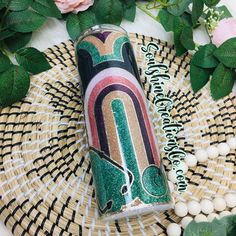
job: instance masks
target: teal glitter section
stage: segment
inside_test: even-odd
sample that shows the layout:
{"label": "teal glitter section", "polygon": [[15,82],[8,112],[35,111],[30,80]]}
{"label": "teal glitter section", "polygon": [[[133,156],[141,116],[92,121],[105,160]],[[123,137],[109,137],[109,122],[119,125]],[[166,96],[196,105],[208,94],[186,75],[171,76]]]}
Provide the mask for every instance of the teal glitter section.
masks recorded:
{"label": "teal glitter section", "polygon": [[125,164],[124,168],[131,170],[135,181],[134,180],[131,191],[132,195],[131,197],[133,200],[135,195],[136,197],[141,190],[140,187],[141,187],[139,171],[138,168],[135,154],[130,134],[126,115],[123,102],[119,99],[116,99],[112,101],[112,109],[116,124],[117,132],[118,130],[119,141],[121,145],[122,152],[125,160]]}
{"label": "teal glitter section", "polygon": [[94,150],[90,150],[90,155],[92,171],[95,184],[96,188],[96,197],[100,212],[101,213],[109,211],[110,212],[114,212],[119,211],[122,205],[125,205],[125,199],[122,193],[122,187],[125,186],[126,180],[128,178],[127,173],[125,173],[120,169],[109,161],[109,157],[105,158],[100,154]]}
{"label": "teal glitter section", "polygon": [[154,196],[162,196],[166,194],[168,189],[166,186],[167,186],[167,183],[163,168],[157,168],[156,166],[152,165],[148,167],[147,167],[143,173],[142,178],[143,186],[146,191],[150,194]]}
{"label": "teal glitter section", "polygon": [[[130,203],[136,199],[138,199],[146,204],[167,203],[171,201],[171,199],[167,183],[163,170],[153,165],[148,166],[145,170],[143,174],[139,172],[137,160],[132,141],[131,135],[129,129],[128,122],[123,102],[119,99],[114,99],[111,104],[120,144],[121,151],[124,158],[124,162],[122,167],[117,163],[110,159],[105,154],[95,150],[90,151],[91,164],[96,188],[96,196],[100,212],[101,213],[114,213],[121,210],[123,206]],[[130,177],[130,173],[132,173],[131,179]]]}
{"label": "teal glitter section", "polygon": [[89,42],[85,41],[83,41],[77,45],[77,50],[82,49],[83,49],[89,52],[93,61],[93,66],[97,66],[96,65],[105,61],[114,60],[119,61],[123,61],[122,50],[123,44],[124,44],[129,41],[128,37],[124,36],[122,36],[115,40],[115,41],[113,45],[113,53],[111,54],[103,55],[101,56],[98,50],[95,45]]}

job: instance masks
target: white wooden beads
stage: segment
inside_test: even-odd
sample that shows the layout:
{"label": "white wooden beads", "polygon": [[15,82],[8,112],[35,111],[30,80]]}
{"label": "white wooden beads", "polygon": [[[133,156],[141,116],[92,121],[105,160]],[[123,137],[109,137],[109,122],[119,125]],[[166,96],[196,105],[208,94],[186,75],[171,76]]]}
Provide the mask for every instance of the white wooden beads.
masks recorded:
{"label": "white wooden beads", "polygon": [[234,149],[235,151],[236,147],[236,137],[232,137],[227,140],[227,144],[229,145],[230,149]]}
{"label": "white wooden beads", "polygon": [[187,205],[188,209],[188,211],[191,215],[195,216],[199,214],[201,211],[201,206],[199,202],[192,200],[194,201],[189,201]]}
{"label": "white wooden beads", "polygon": [[232,209],[231,212],[232,214],[236,214],[236,207]]}
{"label": "white wooden beads", "polygon": [[[184,217],[188,214],[195,216],[199,215],[201,212],[205,215],[209,215],[209,221],[214,217],[219,216],[214,213],[213,214],[214,209],[218,212],[225,212],[220,215],[221,217],[225,214],[230,213],[229,211],[225,211],[226,207],[231,208],[235,207],[235,208],[231,210],[232,213],[236,213],[236,198],[236,194],[232,193],[228,193],[223,197],[217,197],[212,200],[206,199],[202,199],[199,204],[199,202],[194,200],[192,200],[186,203],[184,202],[177,202],[175,205],[174,210],[176,215],[180,217]],[[203,218],[199,217],[195,218],[200,222]],[[204,220],[206,220],[205,217]]]}
{"label": "white wooden beads", "polygon": [[230,208],[234,208],[236,205],[236,194],[229,193],[225,195],[224,198],[226,202],[226,205]]}
{"label": "white wooden beads", "polygon": [[203,213],[208,215],[209,214],[213,212],[214,210],[214,206],[212,202],[213,201],[211,201],[207,199],[203,199],[204,200],[201,200],[200,204],[201,206],[201,210]]}
{"label": "white wooden beads", "polygon": [[174,170],[170,170],[168,173],[168,178],[172,183],[176,183],[177,181],[176,174]]}
{"label": "white wooden beads", "polygon": [[182,202],[179,202],[175,204],[174,210],[176,215],[180,217],[183,217],[187,215],[188,211],[187,205],[186,204]]}
{"label": "white wooden beads", "polygon": [[181,226],[185,229],[189,223],[193,220],[193,218],[189,216],[184,217],[181,221]]}
{"label": "white wooden beads", "polygon": [[183,172],[183,174],[186,174],[188,171],[188,167],[186,163],[182,162],[180,166],[180,167]]}
{"label": "white wooden beads", "polygon": [[227,142],[224,142],[220,143],[216,146],[212,145],[205,149],[200,149],[196,151],[195,150],[195,155],[189,153],[186,155],[185,162],[188,167],[193,167],[197,165],[197,162],[205,162],[209,159],[216,159],[219,155],[224,156],[228,155],[230,152],[230,150],[236,150],[236,136],[228,139]]}
{"label": "white wooden beads", "polygon": [[230,148],[228,144],[226,143],[219,143],[217,147],[220,155],[225,156],[229,154],[230,150]]}
{"label": "white wooden beads", "polygon": [[221,218],[222,218],[226,216],[231,215],[231,212],[227,211],[222,211],[222,213],[221,211],[219,215],[220,217]]}
{"label": "white wooden beads", "polygon": [[189,153],[189,154],[186,155],[185,162],[186,163],[188,167],[193,167],[197,165],[197,158],[193,155]]}
{"label": "white wooden beads", "polygon": [[213,204],[216,211],[220,211],[220,212],[224,210],[225,210],[226,206],[226,203],[224,199],[225,198],[217,197],[213,200]]}
{"label": "white wooden beads", "polygon": [[207,149],[208,158],[213,159],[217,158],[219,156],[219,152],[217,147],[213,146],[209,146]]}
{"label": "white wooden beads", "polygon": [[204,149],[200,149],[196,151],[195,155],[197,159],[199,162],[203,162],[207,161],[208,157],[207,151]]}
{"label": "white wooden beads", "polygon": [[218,219],[219,219],[219,215],[215,213],[212,213],[208,215],[207,218],[209,222],[213,221],[215,218]]}
{"label": "white wooden beads", "polygon": [[208,220],[206,216],[202,214],[198,214],[194,219],[197,223],[202,222],[207,222]]}
{"label": "white wooden beads", "polygon": [[[195,200],[191,200],[188,202],[177,202],[174,208],[174,211],[176,215],[182,218],[181,223],[182,228],[185,229],[189,223],[193,220],[193,216],[196,222],[210,222],[216,218],[218,219],[226,216],[232,214],[236,214],[236,193],[231,191],[220,197],[218,196],[213,199],[203,199],[199,202]],[[216,145],[212,145],[205,149],[200,149],[196,150],[194,155],[189,153],[186,155],[185,160],[181,167],[183,173],[187,173],[188,169],[196,166],[198,162],[205,162],[209,159],[216,159],[220,156],[227,156],[231,150],[236,150],[236,136],[228,139],[227,138],[227,142],[223,142]],[[167,227],[167,232],[168,236],[181,236],[181,228],[178,224],[172,223]],[[172,184],[177,182],[176,178],[176,174],[174,170],[168,172],[169,185],[172,192],[175,186]]]}
{"label": "white wooden beads", "polygon": [[[227,142],[223,142],[219,144],[216,146],[213,145],[208,147],[207,149],[200,149],[196,151],[195,150],[195,155],[188,153],[185,158],[185,163],[183,163],[181,164],[181,168],[183,172],[183,174],[186,174],[188,170],[189,167],[193,167],[197,165],[197,162],[205,162],[209,159],[215,159],[220,155],[225,156],[229,154],[231,148],[232,149],[236,149],[236,137],[232,137],[228,139]],[[177,182],[175,170],[170,170],[168,173],[168,178],[172,183],[176,183]]]}
{"label": "white wooden beads", "polygon": [[172,224],[169,224],[167,228],[167,232],[168,236],[180,236],[181,234],[181,228],[178,224],[174,223],[170,223]]}

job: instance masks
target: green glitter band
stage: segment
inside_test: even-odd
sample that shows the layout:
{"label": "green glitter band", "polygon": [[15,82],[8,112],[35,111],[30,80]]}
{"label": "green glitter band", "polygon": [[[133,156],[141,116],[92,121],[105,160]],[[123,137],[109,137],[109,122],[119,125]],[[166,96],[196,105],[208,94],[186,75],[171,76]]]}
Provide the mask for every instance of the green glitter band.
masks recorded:
{"label": "green glitter band", "polygon": [[93,66],[97,66],[96,65],[105,61],[115,60],[118,61],[125,61],[123,60],[122,51],[123,45],[129,41],[128,37],[124,36],[122,36],[120,37],[114,41],[113,48],[113,53],[111,54],[104,55],[100,55],[99,51],[94,44],[91,43],[86,41],[82,41],[77,47],[77,50],[83,49],[89,52],[93,61]]}

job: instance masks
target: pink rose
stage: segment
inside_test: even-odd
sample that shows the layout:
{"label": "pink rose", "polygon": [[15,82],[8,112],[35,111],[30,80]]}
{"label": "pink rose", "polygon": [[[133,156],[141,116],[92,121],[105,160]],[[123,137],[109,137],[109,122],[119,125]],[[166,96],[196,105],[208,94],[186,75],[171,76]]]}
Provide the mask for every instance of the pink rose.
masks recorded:
{"label": "pink rose", "polygon": [[55,2],[57,6],[61,12],[62,13],[66,13],[71,12],[78,13],[78,12],[87,10],[89,7],[93,5],[94,1],[95,0],[55,0]]}
{"label": "pink rose", "polygon": [[219,21],[218,25],[214,31],[213,30],[212,36],[213,34],[212,41],[218,48],[223,42],[224,42],[231,38],[236,37],[236,19],[234,18],[226,18],[228,19],[223,19],[220,21]]}

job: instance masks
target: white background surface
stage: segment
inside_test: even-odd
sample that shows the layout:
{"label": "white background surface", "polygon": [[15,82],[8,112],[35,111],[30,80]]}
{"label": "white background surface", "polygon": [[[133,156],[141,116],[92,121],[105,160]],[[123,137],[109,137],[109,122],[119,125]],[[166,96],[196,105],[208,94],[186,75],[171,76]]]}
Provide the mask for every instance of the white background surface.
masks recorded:
{"label": "white background surface", "polygon": [[[69,39],[64,22],[53,19],[50,19],[41,29],[34,33],[30,45],[35,47],[41,50],[45,50],[45,49],[61,42]],[[125,21],[122,22],[122,26],[129,32],[138,33],[162,39],[172,43],[172,37],[171,33],[166,33],[162,26],[157,22],[147,15],[138,9],[137,8],[137,13],[136,18],[134,23],[132,23]],[[234,17],[236,17],[236,0],[222,0],[220,5],[226,5]],[[204,29],[200,29],[195,32],[194,37],[197,43],[207,43],[208,37],[204,33]],[[12,236],[11,232],[7,229],[0,220],[0,236]]]}

